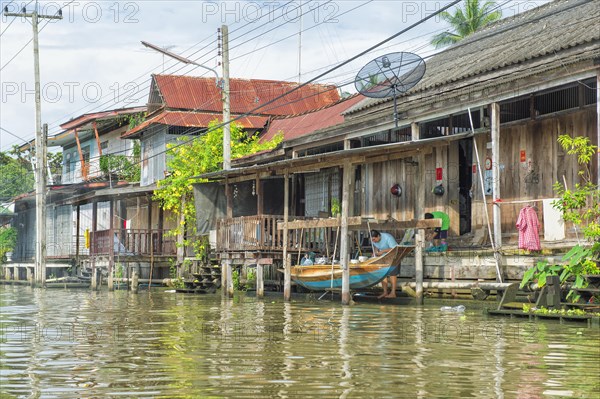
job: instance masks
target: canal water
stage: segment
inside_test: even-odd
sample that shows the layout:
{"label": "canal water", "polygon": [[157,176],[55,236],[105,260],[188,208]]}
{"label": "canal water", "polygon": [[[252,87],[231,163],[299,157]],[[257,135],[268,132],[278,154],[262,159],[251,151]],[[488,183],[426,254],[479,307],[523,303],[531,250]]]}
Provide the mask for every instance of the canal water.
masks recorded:
{"label": "canal water", "polygon": [[290,303],[284,303],[280,294],[260,300],[243,293],[230,300],[217,295],[204,296],[160,291],[132,293],[126,291],[48,290],[3,286],[0,290],[1,312],[0,345],[0,398],[232,398],[309,397],[386,398],[600,398],[600,334],[598,329],[579,324],[486,318],[479,303],[468,302],[464,313],[442,312],[439,307],[453,303],[430,300],[426,306],[361,304],[344,307],[337,301],[318,301],[316,296],[297,297]]}

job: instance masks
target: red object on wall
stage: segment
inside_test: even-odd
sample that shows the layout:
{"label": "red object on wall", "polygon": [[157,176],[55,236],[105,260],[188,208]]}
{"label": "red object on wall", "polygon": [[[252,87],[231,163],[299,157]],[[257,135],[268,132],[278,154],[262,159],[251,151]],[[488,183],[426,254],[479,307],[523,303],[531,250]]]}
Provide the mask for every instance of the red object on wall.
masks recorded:
{"label": "red object on wall", "polygon": [[472,167],[472,172],[473,174],[477,173],[477,168],[476,164],[473,164]]}
{"label": "red object on wall", "polygon": [[526,152],[525,150],[521,150],[520,153],[520,162],[526,162]]}
{"label": "red object on wall", "polygon": [[443,177],[443,171],[442,173],[443,168],[436,168],[436,180],[441,180],[443,179],[442,175]]}

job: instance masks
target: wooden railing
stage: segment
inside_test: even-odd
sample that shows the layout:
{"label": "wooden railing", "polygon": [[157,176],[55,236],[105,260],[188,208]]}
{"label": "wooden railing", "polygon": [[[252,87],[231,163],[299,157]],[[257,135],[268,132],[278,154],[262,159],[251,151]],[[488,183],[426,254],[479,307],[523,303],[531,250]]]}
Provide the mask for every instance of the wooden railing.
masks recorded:
{"label": "wooden railing", "polygon": [[113,255],[117,256],[147,256],[176,255],[176,242],[175,237],[169,237],[165,236],[166,230],[132,229],[122,230],[103,230],[90,233],[90,255],[110,255],[112,246]]}
{"label": "wooden railing", "polygon": [[[282,229],[277,230],[277,222],[283,222],[283,216],[275,215],[262,215],[220,219],[217,223],[217,251],[221,252],[230,251],[282,251],[285,243]],[[310,228],[302,230],[290,230],[287,237],[288,251],[309,251],[326,253],[326,246],[333,249],[335,237],[335,228]],[[302,219],[294,216],[295,220]]]}

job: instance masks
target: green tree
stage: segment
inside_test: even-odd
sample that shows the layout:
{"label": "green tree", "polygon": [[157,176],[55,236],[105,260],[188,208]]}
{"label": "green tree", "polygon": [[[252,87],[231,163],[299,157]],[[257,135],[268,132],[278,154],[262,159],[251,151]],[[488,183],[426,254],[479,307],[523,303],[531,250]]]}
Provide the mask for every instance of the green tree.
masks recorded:
{"label": "green tree", "polygon": [[4,152],[0,152],[0,199],[4,200],[8,200],[18,195],[32,191],[34,186],[34,176],[29,162],[23,158],[15,157]]}
{"label": "green tree", "polygon": [[[174,144],[168,144],[168,157],[167,166],[170,172],[169,176],[158,182],[158,188],[154,193],[154,198],[160,202],[162,209],[170,211],[179,217],[183,211],[185,218],[185,223],[179,225],[173,234],[182,233],[188,225],[193,231],[195,224],[195,210],[192,198],[193,192],[192,183],[198,182],[190,178],[205,173],[220,170],[223,160],[223,131],[221,127],[216,128],[220,121],[216,120],[210,123],[206,134],[193,140],[188,137],[182,137]],[[283,134],[278,134],[271,141],[259,142],[258,135],[248,136],[239,125],[231,122],[231,160],[261,151],[275,148],[283,140]],[[202,248],[196,248],[197,252]]]}
{"label": "green tree", "polygon": [[433,36],[431,44],[438,48],[453,44],[461,40],[502,17],[501,9],[495,10],[497,4],[493,1],[466,0],[464,4],[464,9],[457,8],[453,15],[446,11],[440,13],[440,17],[451,25],[453,32],[447,31],[441,33]]}

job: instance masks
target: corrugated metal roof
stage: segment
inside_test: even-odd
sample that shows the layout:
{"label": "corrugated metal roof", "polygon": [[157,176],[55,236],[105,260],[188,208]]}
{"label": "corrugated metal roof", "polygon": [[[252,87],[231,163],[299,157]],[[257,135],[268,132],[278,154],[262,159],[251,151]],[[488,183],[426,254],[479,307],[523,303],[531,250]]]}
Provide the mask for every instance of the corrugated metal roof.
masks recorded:
{"label": "corrugated metal roof", "polygon": [[[472,35],[427,60],[427,68],[424,78],[417,86],[403,96],[408,96],[450,83],[464,80],[466,83],[472,78],[479,78],[480,75],[545,56],[550,56],[562,50],[600,41],[600,0],[558,0],[499,21]],[[368,98],[347,111],[348,114],[392,100],[388,99],[374,99]]]}
{"label": "corrugated metal roof", "polygon": [[[299,114],[333,104],[341,99],[336,87],[331,85],[309,84],[283,97],[259,110],[252,111],[256,108],[297,87],[298,83],[291,82],[251,79],[243,79],[231,78],[230,83],[230,108],[232,113],[241,114],[249,113],[267,115],[284,115]],[[155,81],[167,108],[214,112],[222,112],[221,91],[216,87],[214,78],[168,75],[152,75]]]}
{"label": "corrugated metal roof", "polygon": [[289,140],[344,122],[343,112],[364,99],[363,95],[355,95],[334,105],[315,111],[296,116],[274,119],[271,123],[266,133],[262,135],[261,141],[271,140],[280,130],[284,135],[284,140]]}
{"label": "corrugated metal roof", "polygon": [[[138,135],[141,131],[147,128],[151,125],[158,124],[174,126],[203,128],[208,127],[209,123],[216,119],[222,122],[222,114],[214,113],[184,112],[180,111],[164,111],[123,134],[122,138],[131,138]],[[257,116],[245,116],[234,121],[246,129],[263,129],[269,117]],[[237,116],[232,115],[232,119]]]}
{"label": "corrugated metal roof", "polygon": [[82,126],[90,122],[113,118],[119,116],[132,114],[146,111],[146,107],[145,106],[139,107],[124,108],[105,111],[94,113],[84,114],[67,122],[60,125],[61,129],[67,130],[84,127]]}

